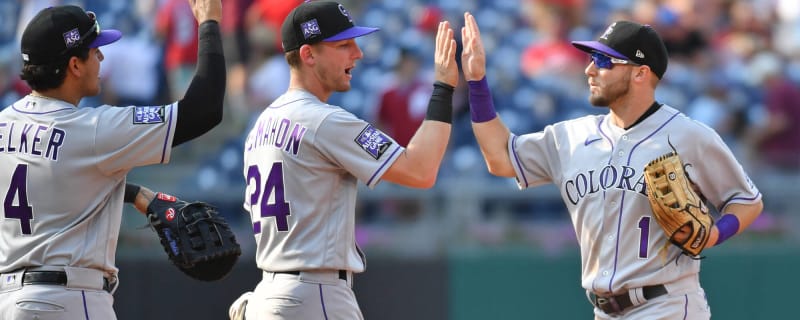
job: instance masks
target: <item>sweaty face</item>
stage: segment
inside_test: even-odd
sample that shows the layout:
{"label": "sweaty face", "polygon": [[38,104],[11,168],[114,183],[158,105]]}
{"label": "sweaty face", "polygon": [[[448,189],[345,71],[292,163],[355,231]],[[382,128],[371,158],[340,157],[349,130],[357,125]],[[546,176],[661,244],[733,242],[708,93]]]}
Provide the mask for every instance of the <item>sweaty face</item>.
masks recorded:
{"label": "sweaty face", "polygon": [[316,46],[314,53],[316,63],[314,69],[323,87],[330,92],[344,92],[350,90],[351,86],[350,82],[352,78],[351,72],[356,64],[355,62],[363,57],[363,53],[353,39],[332,42],[323,42]]}

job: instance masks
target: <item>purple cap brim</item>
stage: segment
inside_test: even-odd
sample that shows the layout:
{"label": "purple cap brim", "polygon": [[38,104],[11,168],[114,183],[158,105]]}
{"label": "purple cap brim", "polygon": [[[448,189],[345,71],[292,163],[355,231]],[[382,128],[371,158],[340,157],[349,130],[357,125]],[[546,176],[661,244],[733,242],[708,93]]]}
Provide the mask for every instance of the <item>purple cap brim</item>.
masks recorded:
{"label": "purple cap brim", "polygon": [[596,41],[571,41],[572,45],[579,49],[588,53],[590,53],[593,51],[597,51],[613,57],[626,60],[630,60],[629,58],[615,50],[600,42]]}
{"label": "purple cap brim", "polygon": [[110,29],[106,30],[102,30],[98,36],[95,39],[89,46],[91,48],[96,48],[115,42],[120,39],[122,35],[121,31]]}
{"label": "purple cap brim", "polygon": [[323,40],[324,41],[329,42],[350,39],[366,35],[375,32],[379,30],[379,28],[364,27],[358,26],[354,26],[347,29],[337,34]]}

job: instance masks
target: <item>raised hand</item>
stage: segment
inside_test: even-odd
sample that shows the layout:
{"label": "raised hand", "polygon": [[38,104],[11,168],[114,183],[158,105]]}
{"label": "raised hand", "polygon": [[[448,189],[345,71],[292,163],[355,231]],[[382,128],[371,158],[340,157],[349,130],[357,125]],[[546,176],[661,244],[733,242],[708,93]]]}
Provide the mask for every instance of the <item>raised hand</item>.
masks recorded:
{"label": "raised hand", "polygon": [[435,68],[435,76],[436,80],[446,83],[454,87],[457,85],[459,76],[458,73],[458,67],[455,58],[456,47],[456,42],[454,39],[454,32],[447,21],[443,21],[439,23],[436,39],[435,58],[434,56]]}
{"label": "raised hand", "polygon": [[486,57],[479,30],[477,23],[473,15],[466,11],[464,15],[465,20],[465,24],[462,28],[462,41],[463,45],[462,56],[462,68],[466,81],[477,81],[484,78],[486,70]]}
{"label": "raised hand", "polygon": [[199,24],[207,20],[221,21],[222,11],[221,4],[221,0],[187,0],[192,8],[192,11],[198,23]]}

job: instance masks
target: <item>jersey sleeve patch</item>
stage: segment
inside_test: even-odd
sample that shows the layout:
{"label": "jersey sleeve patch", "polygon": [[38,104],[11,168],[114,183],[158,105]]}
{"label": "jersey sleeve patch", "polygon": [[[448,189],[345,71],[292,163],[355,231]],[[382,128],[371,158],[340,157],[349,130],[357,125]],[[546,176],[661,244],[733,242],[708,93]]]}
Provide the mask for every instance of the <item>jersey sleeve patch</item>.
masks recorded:
{"label": "jersey sleeve patch", "polygon": [[391,139],[381,131],[369,124],[362,131],[356,138],[354,141],[364,150],[376,160],[380,158],[383,154],[393,143]]}
{"label": "jersey sleeve patch", "polygon": [[165,118],[165,106],[136,106],[133,115],[133,124],[148,124],[163,123]]}

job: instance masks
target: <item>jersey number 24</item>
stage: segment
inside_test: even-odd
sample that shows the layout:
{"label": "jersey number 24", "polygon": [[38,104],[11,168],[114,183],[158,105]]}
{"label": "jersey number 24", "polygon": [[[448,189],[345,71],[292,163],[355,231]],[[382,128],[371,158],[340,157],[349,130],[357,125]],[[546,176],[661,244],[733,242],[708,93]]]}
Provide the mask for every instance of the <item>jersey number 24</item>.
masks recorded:
{"label": "jersey number 24", "polygon": [[[275,162],[270,169],[262,189],[262,175],[257,165],[252,165],[248,167],[247,176],[248,189],[254,183],[254,191],[250,196],[251,213],[253,208],[258,205],[261,217],[275,217],[277,231],[288,231],[288,217],[290,214],[290,207],[284,196],[284,186],[283,167],[281,162]],[[260,221],[254,221],[254,230],[260,230]],[[273,202],[269,201],[272,196]]]}

